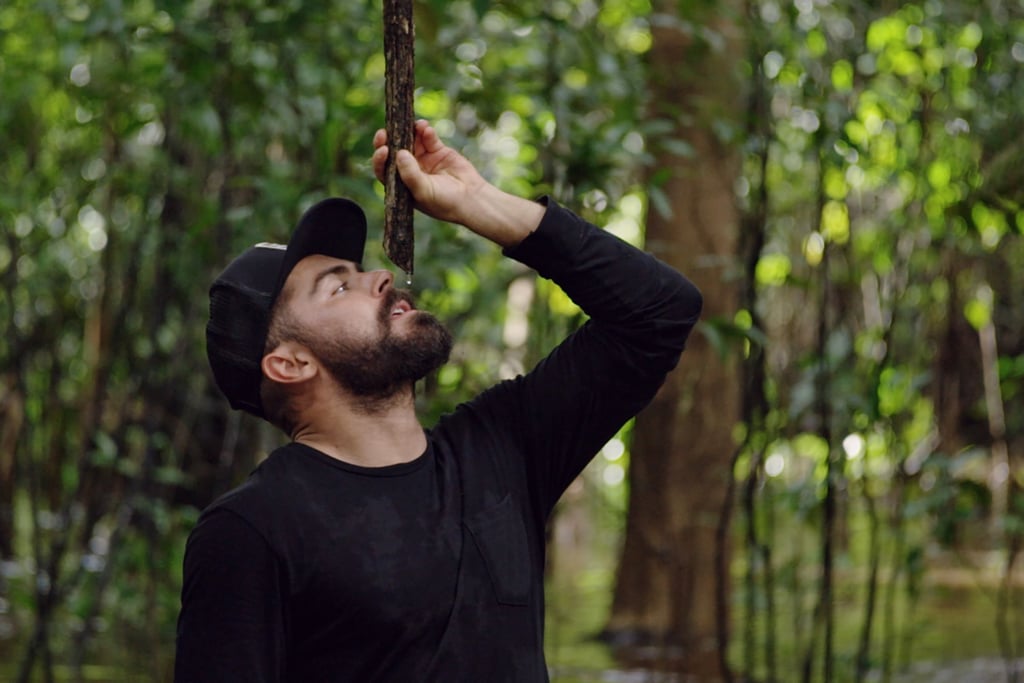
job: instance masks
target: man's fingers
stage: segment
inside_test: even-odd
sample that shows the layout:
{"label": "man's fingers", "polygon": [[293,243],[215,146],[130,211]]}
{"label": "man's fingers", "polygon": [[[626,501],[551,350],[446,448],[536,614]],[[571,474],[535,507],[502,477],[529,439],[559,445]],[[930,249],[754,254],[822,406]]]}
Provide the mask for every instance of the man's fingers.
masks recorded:
{"label": "man's fingers", "polygon": [[396,158],[396,164],[399,174],[403,181],[411,191],[415,189],[413,186],[421,184],[423,174],[418,162],[412,154],[407,150],[398,150]]}
{"label": "man's fingers", "polygon": [[435,128],[429,124],[426,120],[418,120],[415,126],[415,131],[414,150],[417,155],[433,153],[443,148],[443,144]]}
{"label": "man's fingers", "polygon": [[444,146],[435,128],[428,125],[423,128],[422,133],[422,141],[427,152],[436,152]]}
{"label": "man's fingers", "polygon": [[373,140],[373,144],[375,148],[380,147],[387,144],[387,134],[385,129],[378,129],[375,134]]}
{"label": "man's fingers", "polygon": [[372,157],[372,166],[375,175],[380,182],[385,182],[384,177],[384,172],[389,151],[389,148],[385,145],[379,146],[375,150]]}
{"label": "man's fingers", "polygon": [[430,180],[420,167],[419,163],[409,150],[398,150],[396,158],[396,164],[399,175],[406,186],[418,202],[429,199],[430,187]]}

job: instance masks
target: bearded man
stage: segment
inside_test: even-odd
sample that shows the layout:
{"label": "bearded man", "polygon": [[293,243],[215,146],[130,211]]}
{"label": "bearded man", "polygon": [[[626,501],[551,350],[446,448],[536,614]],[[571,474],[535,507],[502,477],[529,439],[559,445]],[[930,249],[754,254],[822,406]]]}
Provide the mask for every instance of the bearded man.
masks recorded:
{"label": "bearded man", "polygon": [[[687,279],[662,263],[578,218],[548,198],[535,202],[507,194],[484,180],[468,160],[442,143],[432,126],[416,123],[414,149],[398,151],[395,163],[420,212],[459,224],[503,247],[505,253],[558,283],[592,318],[526,375],[499,383],[424,430],[415,413],[413,383],[445,362],[453,340],[436,318],[415,308],[408,293],[395,288],[391,273],[360,268],[367,224],[359,206],[338,197],[317,203],[302,216],[287,246],[259,244],[236,258],[212,285],[207,353],[218,385],[233,406],[268,420],[288,434],[292,442],[274,451],[243,484],[204,510],[187,543],[177,643],[175,683],[460,683],[536,683],[549,680],[543,653],[545,524],[558,498],[603,444],[649,402],[678,358],[701,310],[701,295]],[[389,152],[384,131],[376,132],[373,169],[380,180]]]}

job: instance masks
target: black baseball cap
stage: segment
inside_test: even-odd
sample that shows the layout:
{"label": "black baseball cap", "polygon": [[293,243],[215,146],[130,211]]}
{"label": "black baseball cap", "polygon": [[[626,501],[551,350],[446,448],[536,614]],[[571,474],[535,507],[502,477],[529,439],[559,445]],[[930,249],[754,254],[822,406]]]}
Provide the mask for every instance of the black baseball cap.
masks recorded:
{"label": "black baseball cap", "polygon": [[287,245],[262,243],[249,248],[230,263],[210,287],[210,316],[206,327],[207,355],[216,383],[234,409],[243,409],[259,417],[265,417],[260,398],[260,387],[263,376],[261,366],[272,310],[288,276],[297,263],[307,256],[319,254],[360,263],[363,257],[367,227],[365,214],[355,202],[342,198],[328,198],[314,205],[302,215]]}

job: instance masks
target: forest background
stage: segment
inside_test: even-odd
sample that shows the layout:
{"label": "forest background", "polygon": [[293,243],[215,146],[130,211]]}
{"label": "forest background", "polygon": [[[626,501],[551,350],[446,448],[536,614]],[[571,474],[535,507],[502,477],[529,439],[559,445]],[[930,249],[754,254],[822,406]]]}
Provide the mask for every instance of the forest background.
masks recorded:
{"label": "forest background", "polygon": [[[1019,556],[1024,525],[1024,1],[622,0],[417,0],[417,109],[502,188],[527,196],[549,193],[584,216],[671,262],[701,285],[708,307],[680,366],[649,410],[604,448],[559,507],[550,537],[548,650],[556,681],[615,680],[609,670],[662,671],[627,680],[669,680],[667,672],[685,672],[695,680],[890,680],[915,663],[995,658],[999,680],[1024,680],[1024,607]],[[370,266],[381,265],[382,190],[368,167],[373,131],[383,125],[384,69],[380,3],[315,0],[6,0],[0,11],[0,486],[0,680],[169,681],[184,539],[202,507],[243,478],[282,436],[228,407],[212,385],[204,353],[207,285],[234,253],[256,241],[283,240],[302,208],[330,193],[354,197],[370,210]],[[562,292],[503,259],[493,246],[419,216],[414,287],[422,305],[452,325],[459,342],[452,362],[424,382],[418,398],[426,422],[500,378],[527,369],[583,318]]]}

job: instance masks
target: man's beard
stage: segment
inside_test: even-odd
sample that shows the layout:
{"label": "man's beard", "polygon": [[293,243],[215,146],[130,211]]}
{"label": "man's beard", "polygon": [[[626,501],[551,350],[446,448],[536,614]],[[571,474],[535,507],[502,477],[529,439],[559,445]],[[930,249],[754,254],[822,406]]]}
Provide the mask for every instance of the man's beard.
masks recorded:
{"label": "man's beard", "polygon": [[367,401],[367,406],[386,402],[448,361],[453,343],[452,336],[445,326],[431,314],[416,310],[404,313],[402,318],[412,316],[405,323],[406,331],[400,335],[396,333],[392,323],[391,313],[398,300],[409,299],[408,293],[390,289],[382,304],[378,318],[379,333],[375,339],[331,338],[320,334],[312,335],[305,343],[339,384],[354,395]]}

